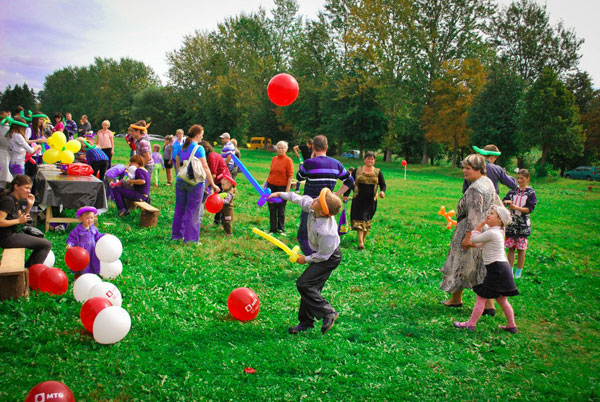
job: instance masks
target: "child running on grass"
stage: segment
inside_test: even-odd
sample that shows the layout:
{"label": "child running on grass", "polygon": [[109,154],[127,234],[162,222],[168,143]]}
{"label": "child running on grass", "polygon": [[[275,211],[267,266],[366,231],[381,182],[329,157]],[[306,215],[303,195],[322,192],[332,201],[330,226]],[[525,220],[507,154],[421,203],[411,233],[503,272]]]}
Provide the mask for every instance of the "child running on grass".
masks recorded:
{"label": "child running on grass", "polygon": [[94,224],[97,212],[96,208],[89,206],[80,208],[77,212],[76,215],[80,222],[70,233],[67,239],[66,249],[73,247],[82,247],[88,252],[90,259],[89,265],[82,271],[74,272],[76,278],[83,274],[89,273],[98,274],[100,273],[100,262],[95,254],[96,242],[104,235],[98,231],[98,230]]}
{"label": "child running on grass", "polygon": [[222,174],[216,178],[221,181],[221,188],[223,192],[227,195],[223,200],[222,217],[223,221],[223,225],[226,235],[231,236],[232,234],[232,225],[234,210],[233,200],[235,196],[236,192],[236,181],[229,175],[227,169],[227,174]]}
{"label": "child running on grass", "polygon": [[[507,325],[499,328],[514,335],[518,332],[514,317],[514,312],[507,298],[509,296],[514,296],[519,294],[515,284],[511,269],[508,263],[504,249],[504,227],[510,224],[511,220],[510,214],[507,209],[501,206],[493,205],[485,218],[472,233],[471,238],[472,243],[483,243],[483,259],[487,272],[483,283],[477,285],[472,288],[476,294],[476,302],[470,319],[465,322],[453,321],[456,328],[474,331],[477,323],[482,314],[488,299],[496,299],[502,308],[507,320]],[[488,229],[482,232],[483,228],[487,223]]]}
{"label": "child running on grass", "polygon": [[308,195],[300,196],[293,192],[276,192],[270,195],[270,198],[279,197],[285,200],[290,201],[301,206],[303,211],[308,214],[307,223],[308,238],[310,247],[315,251],[309,256],[299,255],[297,262],[301,264],[309,263],[305,271],[297,280],[297,288],[301,296],[300,308],[298,314],[299,324],[289,328],[289,333],[296,334],[314,327],[314,320],[323,319],[321,331],[324,335],[332,327],[339,314],[321,294],[324,285],[332,272],[341,262],[340,243],[335,216],[340,211],[342,203],[339,197],[332,193],[329,188],[322,188],[319,197],[314,199]]}
{"label": "child running on grass", "polygon": [[154,143],[153,148],[153,152],[151,156],[154,162],[154,168],[152,172],[152,181],[154,182],[154,186],[157,187],[159,186],[159,178],[161,170],[165,167],[164,161],[160,151],[160,145]]}
{"label": "child running on grass", "polygon": [[517,178],[518,188],[509,191],[503,200],[512,213],[512,224],[506,228],[506,234],[505,247],[509,249],[508,254],[508,262],[512,269],[514,267],[515,247],[518,251],[517,268],[514,273],[515,280],[521,277],[524,264],[528,240],[527,239],[531,232],[531,225],[529,216],[533,211],[537,203],[537,199],[535,191],[529,186],[530,175],[528,169],[520,169],[517,174]]}

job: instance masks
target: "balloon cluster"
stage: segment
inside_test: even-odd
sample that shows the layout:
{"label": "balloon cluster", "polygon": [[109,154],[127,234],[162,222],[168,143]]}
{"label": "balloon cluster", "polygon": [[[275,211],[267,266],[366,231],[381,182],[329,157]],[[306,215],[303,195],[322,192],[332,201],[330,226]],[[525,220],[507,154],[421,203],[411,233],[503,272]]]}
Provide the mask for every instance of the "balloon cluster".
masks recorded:
{"label": "balloon cluster", "polygon": [[[128,333],[131,327],[131,319],[127,311],[122,308],[122,295],[118,288],[112,283],[102,281],[97,275],[89,273],[79,277],[74,284],[73,293],[76,300],[83,303],[80,313],[80,319],[86,330],[92,333],[95,341],[101,344],[113,344],[124,338]],[[101,264],[100,275],[105,278],[116,278],[122,271],[122,264],[119,259],[122,253],[122,244],[118,238],[107,233],[97,241],[95,252]]]}
{"label": "balloon cluster", "polygon": [[76,140],[71,140],[67,142],[67,138],[63,132],[56,131],[47,139],[47,144],[50,148],[45,151],[42,158],[45,163],[50,164],[60,162],[65,164],[69,164],[73,163],[75,158],[74,153],[78,152],[81,148],[81,143]]}

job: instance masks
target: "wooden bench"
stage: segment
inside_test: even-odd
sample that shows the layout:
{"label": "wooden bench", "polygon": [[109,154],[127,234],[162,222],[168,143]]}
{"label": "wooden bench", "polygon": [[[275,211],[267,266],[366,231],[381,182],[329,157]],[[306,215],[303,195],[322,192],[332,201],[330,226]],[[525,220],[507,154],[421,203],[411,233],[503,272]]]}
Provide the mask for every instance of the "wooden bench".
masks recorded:
{"label": "wooden bench", "polygon": [[600,189],[600,186],[588,185],[586,185],[587,190],[592,193],[593,189],[597,190]]}
{"label": "wooden bench", "polygon": [[156,226],[158,218],[159,213],[159,209],[143,201],[135,201],[132,205],[141,209],[140,220],[140,227],[152,227]]}
{"label": "wooden bench", "polygon": [[[64,223],[68,224],[73,223],[77,224],[80,223],[79,218],[59,217],[54,217],[52,211],[52,207],[48,206],[45,211],[45,232],[49,231],[51,223]],[[95,219],[95,225],[98,225],[98,217],[96,214]]]}
{"label": "wooden bench", "polygon": [[0,263],[0,300],[12,299],[15,300],[21,297],[27,296],[29,292],[28,270],[24,268],[25,256],[25,248],[10,248],[3,250],[2,259]]}

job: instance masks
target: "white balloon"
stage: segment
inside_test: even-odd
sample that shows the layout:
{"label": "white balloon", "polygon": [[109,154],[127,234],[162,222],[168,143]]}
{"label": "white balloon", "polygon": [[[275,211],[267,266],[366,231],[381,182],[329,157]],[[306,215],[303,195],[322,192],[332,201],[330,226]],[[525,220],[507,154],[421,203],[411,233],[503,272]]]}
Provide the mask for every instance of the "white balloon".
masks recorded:
{"label": "white balloon", "polygon": [[84,302],[88,300],[91,289],[96,285],[102,282],[101,278],[94,274],[88,273],[80,276],[75,282],[73,288],[73,292],[75,299],[79,302]]}
{"label": "white balloon", "polygon": [[93,324],[93,334],[95,341],[101,344],[113,344],[124,338],[130,330],[131,326],[131,319],[127,311],[118,306],[109,306],[100,311],[96,317]]}
{"label": "white balloon", "polygon": [[100,262],[100,274],[103,278],[108,279],[113,279],[117,277],[122,273],[123,267],[122,263],[119,259],[111,263]]}
{"label": "white balloon", "polygon": [[54,267],[55,261],[55,256],[52,250],[50,250],[46,258],[42,264],[48,267]]}
{"label": "white balloon", "polygon": [[120,258],[122,253],[123,249],[122,245],[120,241],[115,235],[106,234],[100,238],[96,244],[96,248],[95,249],[97,258],[102,262],[109,263],[114,262]]}
{"label": "white balloon", "polygon": [[88,299],[95,297],[103,297],[107,299],[115,306],[121,306],[122,302],[122,297],[120,292],[118,288],[114,285],[108,282],[102,282],[93,286],[90,291],[88,295]]}

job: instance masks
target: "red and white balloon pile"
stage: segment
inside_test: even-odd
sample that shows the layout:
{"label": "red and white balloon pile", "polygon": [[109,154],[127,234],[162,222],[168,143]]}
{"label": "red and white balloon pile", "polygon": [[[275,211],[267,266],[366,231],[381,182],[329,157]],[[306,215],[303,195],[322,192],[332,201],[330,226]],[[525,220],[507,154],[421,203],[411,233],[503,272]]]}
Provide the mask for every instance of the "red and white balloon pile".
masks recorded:
{"label": "red and white balloon pile", "polygon": [[[131,327],[131,319],[127,311],[121,307],[122,301],[121,293],[115,285],[108,282],[103,282],[96,274],[84,274],[77,279],[73,287],[73,293],[76,300],[83,303],[80,313],[81,322],[86,329],[93,334],[95,341],[102,344],[113,344],[123,339],[128,333]],[[122,264],[119,259],[122,253],[122,245],[119,239],[112,235],[104,235],[97,243],[95,251],[101,263],[101,275],[106,278],[114,278],[122,272]]]}

